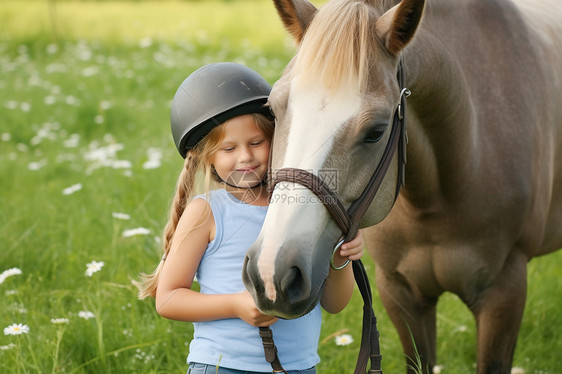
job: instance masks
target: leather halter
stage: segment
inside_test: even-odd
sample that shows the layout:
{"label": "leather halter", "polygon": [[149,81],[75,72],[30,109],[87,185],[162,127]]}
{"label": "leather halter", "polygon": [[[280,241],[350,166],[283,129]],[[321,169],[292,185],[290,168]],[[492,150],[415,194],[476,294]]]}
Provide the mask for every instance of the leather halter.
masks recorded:
{"label": "leather halter", "polygon": [[[294,168],[284,168],[277,170],[271,184],[270,194],[278,182],[291,182],[299,184],[307,188],[319,198],[343,233],[343,243],[352,240],[357,234],[359,227],[359,223],[375,197],[390,166],[394,154],[398,151],[398,178],[395,195],[395,202],[401,187],[405,182],[406,145],[407,141],[405,114],[406,98],[410,95],[410,91],[404,86],[403,60],[399,60],[397,78],[400,89],[400,96],[399,103],[393,117],[392,127],[390,135],[382,157],[367,185],[359,198],[352,203],[347,211],[341,200],[318,176],[302,169]],[[378,338],[379,334],[376,327],[376,319],[372,306],[372,296],[368,276],[361,260],[352,262],[354,275],[364,302],[363,313],[363,327],[360,351],[354,374],[364,374],[370,357],[371,364],[368,374],[382,373],[380,349]],[[271,331],[268,327],[260,327],[260,333],[264,347],[266,359],[272,366],[274,373],[286,373],[278,358]],[[336,249],[342,244],[339,240]]]}

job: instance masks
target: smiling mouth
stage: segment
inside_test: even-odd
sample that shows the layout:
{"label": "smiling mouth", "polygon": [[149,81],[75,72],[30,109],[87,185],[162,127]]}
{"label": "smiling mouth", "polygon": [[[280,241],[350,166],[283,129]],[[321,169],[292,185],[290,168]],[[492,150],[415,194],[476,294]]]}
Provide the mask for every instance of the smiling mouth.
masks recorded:
{"label": "smiling mouth", "polygon": [[246,168],[236,169],[236,171],[244,173],[250,173],[254,172],[257,168],[257,165],[256,167],[252,167]]}

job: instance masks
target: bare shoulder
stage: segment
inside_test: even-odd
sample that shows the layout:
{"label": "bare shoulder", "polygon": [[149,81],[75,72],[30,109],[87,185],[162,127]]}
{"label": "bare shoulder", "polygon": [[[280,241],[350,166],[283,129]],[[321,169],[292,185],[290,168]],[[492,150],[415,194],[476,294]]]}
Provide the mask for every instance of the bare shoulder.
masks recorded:
{"label": "bare shoulder", "polygon": [[193,199],[193,200],[187,204],[176,228],[176,233],[179,232],[196,234],[198,236],[204,236],[210,240],[214,237],[214,232],[215,228],[212,210],[209,204],[205,199]]}

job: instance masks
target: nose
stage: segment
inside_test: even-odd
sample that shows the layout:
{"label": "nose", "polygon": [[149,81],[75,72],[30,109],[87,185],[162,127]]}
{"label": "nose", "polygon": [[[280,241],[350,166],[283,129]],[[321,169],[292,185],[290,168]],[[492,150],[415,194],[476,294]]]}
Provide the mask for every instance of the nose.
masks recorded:
{"label": "nose", "polygon": [[303,272],[299,266],[291,266],[281,278],[280,282],[281,290],[284,290],[285,295],[284,296],[287,301],[291,304],[298,304],[308,299],[311,290],[310,281],[307,277],[303,276]]}
{"label": "nose", "polygon": [[241,149],[240,159],[242,162],[246,162],[253,161],[254,157],[254,156],[253,152],[251,148],[247,146],[243,146],[239,148]]}
{"label": "nose", "polygon": [[[277,256],[273,270],[260,272],[259,265],[259,249],[254,245],[248,251],[245,258],[242,275],[245,286],[252,295],[257,306],[262,312],[274,314],[283,318],[295,318],[308,312],[317,302],[317,292],[312,291],[312,282],[310,265],[303,256]],[[287,253],[292,251],[283,251]]]}

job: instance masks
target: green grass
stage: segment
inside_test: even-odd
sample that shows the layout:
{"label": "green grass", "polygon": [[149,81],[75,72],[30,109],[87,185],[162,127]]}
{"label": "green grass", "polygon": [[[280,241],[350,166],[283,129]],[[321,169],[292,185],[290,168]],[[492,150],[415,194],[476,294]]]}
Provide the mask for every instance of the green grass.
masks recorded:
{"label": "green grass", "polygon": [[[273,84],[295,51],[269,1],[127,2],[51,2],[51,16],[48,1],[5,1],[0,2],[0,197],[0,272],[15,266],[23,271],[0,284],[0,324],[3,328],[17,322],[29,325],[30,333],[18,336],[0,335],[0,372],[13,373],[185,373],[185,360],[192,331],[191,324],[170,321],[157,316],[151,301],[138,301],[130,280],[141,271],[148,271],[158,262],[158,241],[181,162],[174,149],[169,130],[169,104],[178,85],[190,72],[205,63],[224,60],[239,61],[257,70]],[[562,319],[560,315],[562,252],[531,261],[529,268],[529,296],[514,363],[528,373],[561,373],[555,352],[562,350],[558,334]],[[439,329],[438,361],[448,373],[474,373],[476,335],[471,315],[455,296],[445,295],[439,303],[438,325]],[[325,315],[321,340],[319,373],[352,372],[360,342],[361,298],[356,293],[349,308],[337,315]],[[397,335],[375,293],[375,310],[378,316],[385,373],[404,373],[405,363]],[[345,331],[355,338],[349,346],[336,346],[331,335]],[[151,158],[151,148],[160,151],[161,166],[150,170],[142,166]],[[89,278],[85,274],[87,262],[104,261],[103,269]],[[138,227],[149,228],[151,234],[123,237],[123,231]],[[83,188],[65,196],[63,190],[79,183]],[[111,216],[115,211],[130,214],[127,221]],[[95,317],[87,320],[79,316],[80,311],[91,311]],[[68,318],[68,324],[53,324],[52,318]],[[365,263],[372,274],[374,266],[368,258]]]}

